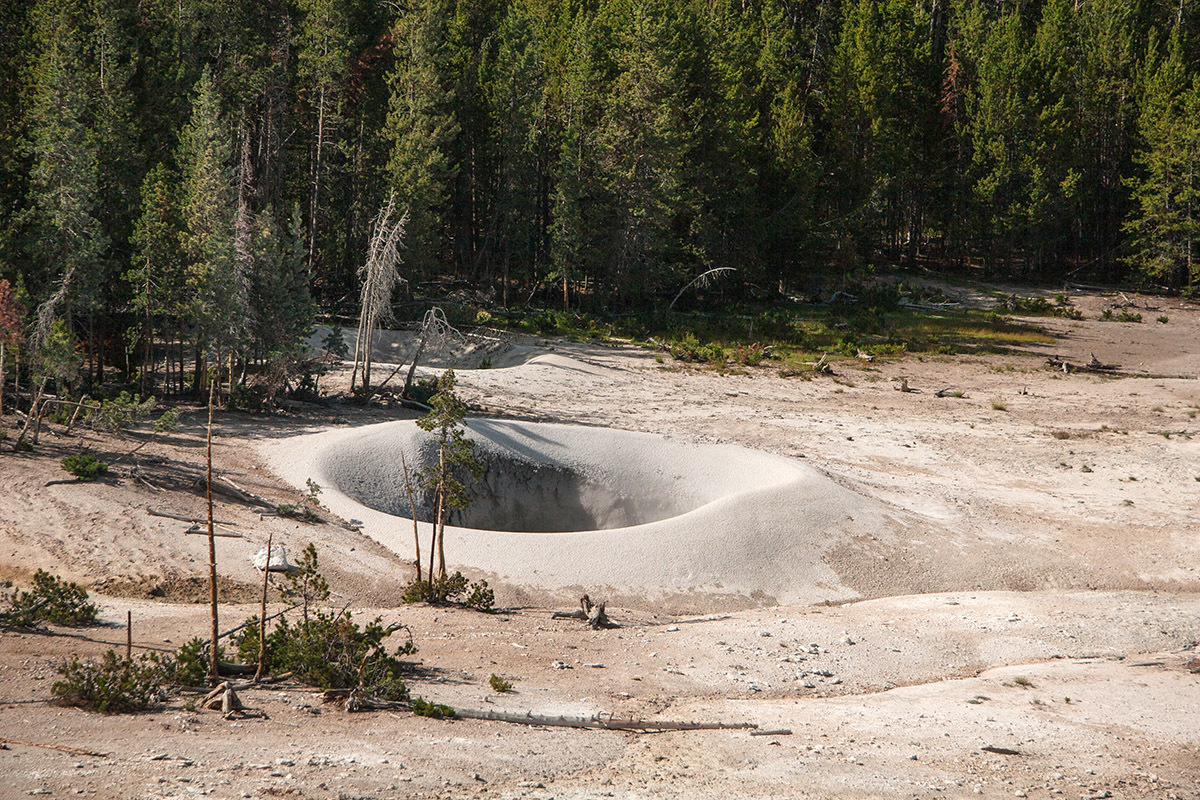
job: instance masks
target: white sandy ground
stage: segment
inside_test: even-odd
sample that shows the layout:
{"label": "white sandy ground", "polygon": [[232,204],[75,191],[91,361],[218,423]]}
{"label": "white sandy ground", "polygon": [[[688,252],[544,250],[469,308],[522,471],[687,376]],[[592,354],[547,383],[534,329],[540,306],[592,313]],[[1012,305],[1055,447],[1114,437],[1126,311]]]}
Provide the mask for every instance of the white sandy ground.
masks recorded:
{"label": "white sandy ground", "polygon": [[[217,540],[230,597],[254,598],[251,556],[271,532],[293,552],[314,540],[338,601],[410,626],[422,651],[413,692],[461,707],[747,722],[792,733],[758,737],[739,730],[646,735],[426,720],[391,714],[345,715],[301,691],[247,691],[243,698],[270,718],[230,722],[174,704],[150,715],[108,718],[45,704],[58,660],[123,644],[125,611],[133,613],[135,651],[169,648],[207,630],[204,597],[205,538],[182,534],[187,524],[151,517],[147,506],[198,517],[204,504],[195,491],[157,490],[126,477],[90,485],[63,483],[58,459],[85,446],[113,461],[142,442],[144,435],[45,434],[38,453],[0,456],[0,574],[21,579],[40,566],[110,592],[98,597],[107,627],[47,634],[0,632],[0,738],[81,747],[105,756],[80,756],[16,744],[0,752],[0,798],[53,797],[574,798],[1200,798],[1200,677],[1187,669],[1200,637],[1200,450],[1194,436],[1200,426],[1200,311],[1184,302],[1135,297],[1144,325],[1096,322],[1111,298],[1085,293],[1074,296],[1087,321],[1038,320],[1056,339],[1033,352],[1117,362],[1147,377],[1118,379],[1046,372],[1038,355],[918,356],[872,365],[839,365],[835,379],[782,379],[771,366],[731,375],[655,362],[653,353],[631,348],[525,341],[521,367],[460,372],[460,388],[481,416],[642,432],[698,453],[700,444],[735,444],[797,466],[879,512],[887,530],[840,531],[791,579],[833,606],[728,592],[635,593],[617,602],[589,578],[579,588],[605,600],[622,629],[595,632],[549,616],[570,590],[547,591],[468,567],[495,582],[501,615],[394,605],[407,571],[409,528],[395,522],[396,551],[345,527],[260,518],[244,505],[221,501],[217,514],[248,538]],[[348,440],[413,413],[342,408],[279,419],[218,415],[217,469],[275,502],[296,502],[299,494],[264,465],[257,448],[333,428]],[[201,412],[185,413],[183,430],[139,451],[141,467],[198,466],[203,458]],[[515,680],[517,692],[498,696],[487,687],[492,672]],[[254,612],[253,605],[222,606],[229,626]],[[327,380],[332,391],[348,384],[347,370]],[[471,557],[448,542],[452,566]],[[965,397],[933,397],[943,387],[957,387]],[[902,376],[919,392],[893,391]],[[984,751],[987,745],[1019,751],[1015,756]]]}

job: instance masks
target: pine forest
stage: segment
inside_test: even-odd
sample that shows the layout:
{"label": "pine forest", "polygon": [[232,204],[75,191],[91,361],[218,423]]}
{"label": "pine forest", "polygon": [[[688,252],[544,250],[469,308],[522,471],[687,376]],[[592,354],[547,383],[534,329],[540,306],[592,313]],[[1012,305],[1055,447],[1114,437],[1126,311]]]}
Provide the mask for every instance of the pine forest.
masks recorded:
{"label": "pine forest", "polygon": [[[392,207],[400,253],[396,302],[458,294],[487,309],[519,305],[616,315],[666,306],[680,286],[714,268],[738,271],[723,289],[747,302],[774,299],[847,284],[881,266],[916,266],[1038,282],[1072,279],[1192,292],[1200,281],[1200,55],[1195,9],[1186,0],[6,0],[0,9],[0,344],[38,356],[30,374],[70,377],[85,352],[88,373],[140,375],[145,389],[187,390],[204,365],[224,365],[230,378],[280,358],[321,314],[357,318],[363,267],[383,209]],[[141,365],[156,362],[149,388]]]}

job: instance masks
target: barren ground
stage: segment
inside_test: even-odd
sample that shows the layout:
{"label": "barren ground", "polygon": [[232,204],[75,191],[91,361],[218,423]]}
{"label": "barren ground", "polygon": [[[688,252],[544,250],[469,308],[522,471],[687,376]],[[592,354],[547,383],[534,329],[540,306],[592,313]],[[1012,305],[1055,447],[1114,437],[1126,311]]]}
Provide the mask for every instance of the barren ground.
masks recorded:
{"label": "barren ground", "polygon": [[[772,365],[727,374],[675,364],[636,347],[529,342],[565,358],[506,369],[462,371],[459,386],[479,414],[647,431],[700,442],[728,442],[805,460],[845,486],[930,521],[929,534],[837,543],[825,559],[857,597],[801,606],[687,596],[647,602],[624,596],[608,612],[623,627],[599,632],[550,616],[563,600],[528,587],[497,585],[498,614],[397,605],[410,562],[326,515],[321,525],[260,516],[249,506],[219,497],[217,517],[246,538],[218,539],[225,629],[253,613],[255,572],[248,561],[272,530],[293,554],[313,540],[338,601],[410,626],[421,652],[412,692],[462,708],[757,724],[761,735],[735,730],[643,734],[417,718],[402,712],[347,714],[303,689],[246,690],[242,699],[266,718],[224,721],[216,712],[188,712],[179,699],[150,714],[104,717],[47,703],[57,664],[70,654],[95,655],[124,640],[126,611],[132,612],[135,650],[167,650],[207,630],[205,537],[185,534],[187,523],[149,515],[147,508],[200,518],[205,504],[193,485],[204,456],[201,412],[186,412],[181,429],[118,461],[149,435],[45,432],[35,453],[0,455],[0,577],[21,581],[40,567],[89,585],[102,608],[102,628],[0,633],[0,739],[80,748],[97,755],[78,755],[9,741],[0,796],[412,798],[858,798],[862,797],[1199,798],[1200,678],[1188,665],[1200,656],[1200,442],[1200,309],[1182,301],[1136,297],[1144,324],[1097,321],[1112,295],[1074,296],[1087,320],[1034,319],[1055,341],[1009,355],[910,356],[897,360],[836,365],[836,377],[780,378]],[[237,485],[278,502],[296,502],[299,493],[266,470],[257,447],[268,438],[414,416],[403,410],[337,407],[271,417],[219,414],[215,462]],[[116,466],[118,476],[89,485],[68,481],[57,462],[84,446]],[[1043,367],[1047,354],[1085,363],[1092,354],[1140,377],[1066,374]],[[487,685],[492,672],[514,680],[516,692],[497,696]],[[918,392],[896,392],[902,377]]]}

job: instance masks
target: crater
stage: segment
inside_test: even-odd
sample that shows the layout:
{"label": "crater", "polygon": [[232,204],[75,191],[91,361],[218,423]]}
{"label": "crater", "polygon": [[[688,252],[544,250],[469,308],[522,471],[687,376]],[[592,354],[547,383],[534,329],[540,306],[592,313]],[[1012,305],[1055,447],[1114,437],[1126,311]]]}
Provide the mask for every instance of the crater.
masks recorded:
{"label": "crater", "polygon": [[[724,444],[698,444],[661,436],[585,426],[474,419],[466,423],[484,472],[478,479],[466,478],[471,503],[449,516],[444,549],[453,568],[475,568],[496,582],[578,598],[578,591],[605,591],[608,599],[641,604],[653,597],[720,597],[720,605],[844,599],[858,596],[830,565],[827,555],[850,541],[866,540],[888,528],[888,514],[879,503],[841,486],[801,461]],[[309,478],[323,486],[322,501],[343,518],[361,520],[365,533],[407,559],[413,556],[413,522],[402,463],[411,474],[437,457],[433,439],[409,420],[295,437],[264,448],[277,473],[301,489]],[[429,542],[430,497],[415,496],[420,541]]]}
{"label": "crater", "polygon": [[[707,464],[696,447],[657,436],[578,426],[544,425],[478,419],[469,421],[469,435],[482,470],[478,479],[461,469],[457,476],[467,486],[468,505],[450,511],[447,524],[465,528],[509,532],[577,532],[634,527],[682,515],[728,495],[772,481],[770,468],[750,469],[755,458],[715,459]],[[365,506],[394,516],[413,516],[402,471],[395,469],[398,463],[408,464],[411,476],[437,461],[437,447],[432,437],[411,423],[371,429],[369,433],[328,448],[321,453],[324,476],[332,487]],[[418,520],[428,522],[432,517],[433,495],[413,488]]]}

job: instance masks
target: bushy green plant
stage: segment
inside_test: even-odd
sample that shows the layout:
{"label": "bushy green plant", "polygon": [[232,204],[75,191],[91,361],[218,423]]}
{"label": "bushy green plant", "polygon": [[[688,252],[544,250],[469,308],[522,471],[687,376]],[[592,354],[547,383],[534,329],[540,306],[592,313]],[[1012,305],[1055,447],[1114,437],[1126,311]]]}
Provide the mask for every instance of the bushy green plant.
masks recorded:
{"label": "bushy green plant", "polygon": [[412,702],[411,708],[415,715],[439,719],[448,718],[452,719],[456,717],[456,711],[450,706],[429,701],[427,701],[422,697],[417,697]]}
{"label": "bushy green plant", "polygon": [[418,380],[410,386],[406,397],[424,405],[428,405],[431,398],[437,393],[438,387],[438,382],[436,378],[431,377]]}
{"label": "bushy green plant", "polygon": [[672,340],[667,342],[667,350],[676,360],[697,363],[710,363],[717,364],[724,363],[727,358],[726,352],[722,346],[715,342],[701,343],[693,333],[687,331],[682,338]]}
{"label": "bushy green plant", "polygon": [[293,519],[298,519],[310,523],[315,523],[320,522],[320,518],[310,506],[301,504],[291,504],[286,503],[276,506],[276,512],[278,516]]}
{"label": "bushy green plant", "polygon": [[98,608],[89,601],[87,591],[73,582],[67,582],[43,570],[38,570],[34,575],[32,588],[28,591],[18,590],[3,599],[6,608],[0,612],[0,625],[15,627],[31,628],[46,622],[66,626],[86,626],[96,622]]}
{"label": "bushy green plant", "polygon": [[287,585],[283,590],[283,596],[301,605],[303,619],[307,620],[310,608],[327,600],[330,594],[328,584],[320,571],[318,555],[314,544],[310,542],[306,547],[294,569],[287,572]]}
{"label": "bushy green plant", "polygon": [[99,408],[91,411],[88,416],[89,423],[96,429],[112,431],[129,429],[146,419],[153,410],[157,402],[153,396],[142,400],[139,395],[123,391],[114,398],[101,401]]}
{"label": "bushy green plant", "polygon": [[505,693],[513,690],[513,683],[510,681],[494,673],[489,677],[489,684],[492,689],[499,693]]}
{"label": "bushy green plant", "polygon": [[[398,657],[415,653],[416,649],[411,639],[391,654],[383,644],[400,626],[383,626],[379,617],[361,628],[349,612],[311,612],[308,619],[291,623],[284,617],[266,637],[266,666],[271,674],[290,672],[300,682],[323,689],[359,688],[376,697],[389,700],[406,700],[409,691],[403,679],[407,666]],[[257,662],[259,647],[257,618],[249,622],[235,641],[240,659],[248,663]]]}
{"label": "bushy green plant", "polygon": [[436,605],[457,605],[490,614],[494,609],[494,592],[489,586],[487,581],[471,582],[459,572],[437,577],[431,582],[427,580],[415,580],[407,584],[401,602],[408,603],[424,602]]}
{"label": "bushy green plant", "polygon": [[118,656],[116,651],[109,649],[98,662],[73,658],[58,667],[63,678],[52,685],[51,692],[60,703],[105,713],[125,713],[145,710],[161,698],[164,673],[159,663],[148,657],[133,659]]}
{"label": "bushy green plant", "polygon": [[62,459],[61,465],[64,470],[74,475],[81,481],[92,481],[108,472],[108,464],[100,460],[92,454],[75,454]]}
{"label": "bushy green plant", "polygon": [[252,413],[257,413],[264,409],[268,396],[268,392],[265,386],[257,384],[253,385],[243,384],[236,384],[230,392],[227,404],[227,409]]}
{"label": "bushy green plant", "polygon": [[180,416],[179,411],[175,409],[168,409],[154,422],[154,431],[160,433],[167,433],[174,432],[178,427]]}
{"label": "bushy green plant", "polygon": [[[207,641],[195,636],[181,646],[175,654],[159,658],[159,662],[163,672],[164,681],[179,686],[195,686],[202,685],[208,680],[210,664]],[[218,648],[218,659],[223,655],[222,649]]]}

